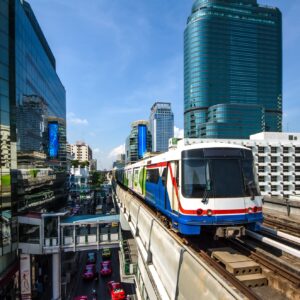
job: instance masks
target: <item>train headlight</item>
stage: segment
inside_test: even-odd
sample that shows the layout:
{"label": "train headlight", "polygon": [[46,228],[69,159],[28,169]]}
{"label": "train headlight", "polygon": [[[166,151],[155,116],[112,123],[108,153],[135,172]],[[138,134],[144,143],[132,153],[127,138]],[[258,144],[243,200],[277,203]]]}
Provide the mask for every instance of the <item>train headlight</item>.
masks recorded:
{"label": "train headlight", "polygon": [[210,209],[207,210],[207,215],[210,216],[214,215],[213,214],[212,210]]}
{"label": "train headlight", "polygon": [[203,211],[202,209],[197,209],[196,212],[198,216],[202,215]]}
{"label": "train headlight", "polygon": [[253,210],[250,206],[248,209],[248,213],[252,213],[253,211]]}

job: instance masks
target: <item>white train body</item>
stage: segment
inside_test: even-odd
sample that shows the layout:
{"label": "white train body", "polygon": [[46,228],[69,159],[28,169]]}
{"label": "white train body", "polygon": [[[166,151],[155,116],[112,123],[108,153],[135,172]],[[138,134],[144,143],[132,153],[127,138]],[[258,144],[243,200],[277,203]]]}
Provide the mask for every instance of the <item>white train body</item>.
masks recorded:
{"label": "white train body", "polygon": [[251,150],[241,146],[221,143],[207,143],[184,145],[182,141],[177,148],[156,156],[142,160],[117,171],[116,177],[119,182],[140,196],[149,205],[153,207],[169,220],[173,228],[183,234],[192,235],[198,235],[204,227],[215,230],[217,236],[241,235],[245,228],[255,229],[257,222],[262,222],[262,198],[259,192],[253,166],[253,158]]}

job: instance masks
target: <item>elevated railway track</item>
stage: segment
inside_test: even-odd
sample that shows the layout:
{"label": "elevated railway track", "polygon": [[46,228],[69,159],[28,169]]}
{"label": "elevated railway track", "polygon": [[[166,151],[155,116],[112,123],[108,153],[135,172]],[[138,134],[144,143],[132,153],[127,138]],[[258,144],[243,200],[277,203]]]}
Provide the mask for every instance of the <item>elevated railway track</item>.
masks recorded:
{"label": "elevated railway track", "polygon": [[[143,230],[139,228],[139,223],[145,222],[139,219],[142,210],[147,211],[156,222],[167,231],[169,237],[176,241],[182,250],[190,254],[198,260],[203,262],[209,268],[218,274],[227,283],[227,289],[233,290],[233,299],[300,299],[300,277],[297,268],[289,267],[289,263],[282,263],[280,258],[271,259],[249,244],[247,239],[224,240],[215,241],[208,238],[190,238],[185,236],[181,236],[168,228],[166,220],[159,217],[153,209],[149,207],[135,195],[131,194],[127,197],[128,192],[118,185],[116,192],[121,209],[128,217],[129,222],[136,222],[133,226],[134,234],[140,235]],[[226,262],[216,259],[218,256],[214,253],[223,251],[235,253],[231,257],[244,257],[247,262],[243,264],[249,267],[231,270],[227,266]],[[247,273],[249,280],[241,280],[243,273]],[[249,265],[255,265],[259,266],[256,273]],[[175,295],[180,295],[180,287],[177,286]],[[252,284],[250,279],[256,277],[256,281]],[[178,272],[182,269],[179,260]],[[162,275],[162,284],[167,286]],[[173,298],[172,295],[169,299],[177,299],[177,296]],[[278,254],[275,250],[274,257]],[[180,274],[176,274],[180,279]],[[229,257],[226,253],[224,256]],[[130,201],[134,201],[133,205]],[[232,251],[227,249],[234,249]]]}

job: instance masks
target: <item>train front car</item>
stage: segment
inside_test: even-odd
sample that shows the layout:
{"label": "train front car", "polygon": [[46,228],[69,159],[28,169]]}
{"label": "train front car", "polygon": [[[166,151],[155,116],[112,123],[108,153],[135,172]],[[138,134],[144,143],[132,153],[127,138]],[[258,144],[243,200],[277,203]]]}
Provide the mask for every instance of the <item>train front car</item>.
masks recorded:
{"label": "train front car", "polygon": [[203,229],[213,230],[216,237],[228,237],[245,235],[245,228],[256,230],[256,223],[262,222],[263,218],[262,211],[262,198],[259,191],[253,167],[253,158],[252,151],[244,147],[232,145],[228,146],[224,145],[213,146],[203,144],[196,146],[187,146],[181,152],[181,185],[178,189],[179,202],[180,202],[179,208],[178,229],[181,233],[191,235],[200,234]]}

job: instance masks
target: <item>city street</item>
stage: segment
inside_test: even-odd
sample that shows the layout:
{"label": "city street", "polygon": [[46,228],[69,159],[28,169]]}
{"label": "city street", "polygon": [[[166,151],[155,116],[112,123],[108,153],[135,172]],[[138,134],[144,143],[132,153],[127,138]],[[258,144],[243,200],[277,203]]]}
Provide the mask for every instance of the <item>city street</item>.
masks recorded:
{"label": "city street", "polygon": [[[108,282],[112,280],[120,282],[120,269],[119,264],[118,249],[111,249],[112,257],[111,255],[112,269],[112,275],[107,277],[101,277],[99,274],[99,279],[97,283],[96,280],[87,281],[82,278],[82,274],[87,258],[87,254],[89,251],[81,252],[81,258],[76,278],[74,282],[74,289],[72,290],[68,299],[72,299],[76,296],[85,295],[92,299],[92,290],[96,288],[97,294],[97,299],[111,299],[110,296],[107,285]],[[128,294],[132,294],[132,289],[131,291],[132,286],[131,284],[121,283],[127,295]],[[96,270],[99,272],[100,269],[101,255],[100,256],[101,250],[97,254]]]}

